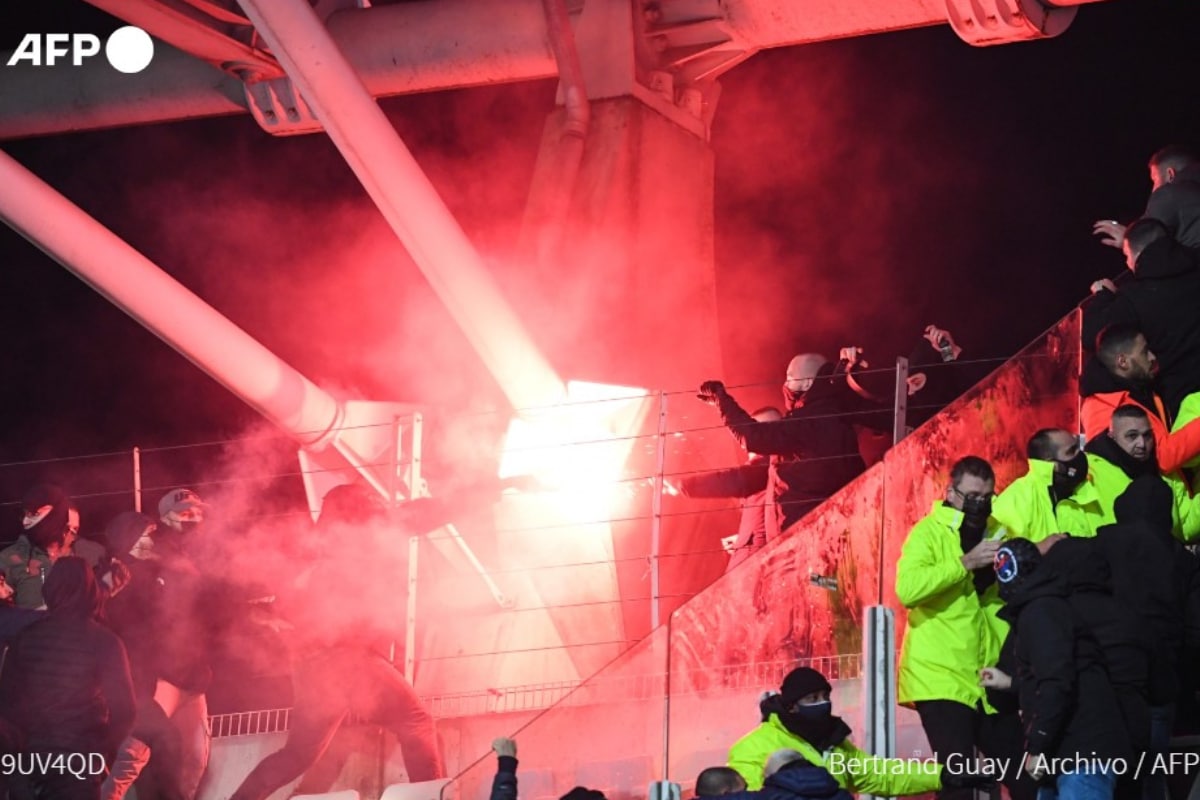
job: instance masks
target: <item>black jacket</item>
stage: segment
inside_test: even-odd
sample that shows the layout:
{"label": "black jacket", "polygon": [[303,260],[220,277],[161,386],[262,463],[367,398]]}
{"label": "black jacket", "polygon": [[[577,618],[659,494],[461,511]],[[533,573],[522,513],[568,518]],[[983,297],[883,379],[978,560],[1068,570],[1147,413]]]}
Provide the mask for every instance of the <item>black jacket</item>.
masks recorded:
{"label": "black jacket", "polygon": [[1160,370],[1158,380],[1162,396],[1172,417],[1177,415],[1180,402],[1187,394],[1200,389],[1200,315],[1195,312],[1200,306],[1200,255],[1173,240],[1164,238],[1150,243],[1139,257],[1136,274],[1114,294],[1107,291],[1098,292],[1088,309],[1089,328],[1097,329],[1119,322],[1135,324],[1145,335],[1149,346],[1158,359]]}
{"label": "black jacket", "polygon": [[781,421],[757,422],[728,394],[720,395],[719,406],[724,422],[747,451],[770,456],[776,477],[776,499],[783,508],[783,527],[787,527],[862,472],[864,467],[850,415],[861,410],[861,401],[845,384],[844,377],[833,378],[828,364],[803,398],[803,404],[791,410]]}
{"label": "black jacket", "polygon": [[1132,751],[1116,694],[1106,674],[1104,655],[1094,635],[1090,633],[1069,602],[1067,581],[1053,571],[1041,567],[1027,578],[999,614],[1011,623],[1019,700],[1027,752],[1052,757],[1073,757],[1076,753],[1104,758],[1130,757]]}
{"label": "black jacket", "polygon": [[21,731],[27,752],[78,753],[101,752],[111,761],[119,744],[131,732],[136,712],[125,652],[119,638],[96,621],[102,600],[88,565],[78,558],[61,558],[44,586],[49,610],[45,618],[28,626],[10,645],[0,682],[0,705],[7,719]]}
{"label": "black jacket", "polygon": [[1109,681],[1116,693],[1131,743],[1138,751],[1148,746],[1149,728],[1149,706],[1152,694],[1156,703],[1168,702],[1176,690],[1173,676],[1167,677],[1155,667],[1152,674],[1151,655],[1156,643],[1149,630],[1129,606],[1119,602],[1112,595],[1110,568],[1094,539],[1066,539],[1054,545],[1044,558],[1039,569],[1053,571],[1064,578],[1069,592],[1067,601],[1078,618],[1099,644]]}
{"label": "black jacket", "polygon": [[1177,240],[1186,246],[1195,248],[1200,247],[1200,165],[1193,165],[1179,172],[1172,183],[1165,184],[1151,194],[1146,209],[1145,216],[1160,220]]}
{"label": "black jacket", "polygon": [[[1200,563],[1171,533],[1171,491],[1158,477],[1136,479],[1115,503],[1117,524],[1100,527],[1094,541],[1107,560],[1111,571],[1114,598],[1135,613],[1154,640],[1153,664],[1157,669],[1154,676],[1170,682],[1182,680],[1179,667],[1186,651],[1200,648]],[[1152,685],[1152,702],[1162,702],[1162,689]]]}
{"label": "black jacket", "polygon": [[497,770],[493,783],[489,800],[517,800],[518,794],[518,783],[516,772],[518,761],[514,756],[499,756]]}

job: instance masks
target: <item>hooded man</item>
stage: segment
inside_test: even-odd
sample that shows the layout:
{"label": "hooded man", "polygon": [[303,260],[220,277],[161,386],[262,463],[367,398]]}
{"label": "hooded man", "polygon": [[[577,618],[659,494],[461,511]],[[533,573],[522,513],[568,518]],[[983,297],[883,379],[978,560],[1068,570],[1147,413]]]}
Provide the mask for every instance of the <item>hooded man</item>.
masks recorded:
{"label": "hooded man", "polygon": [[[1164,483],[1154,476],[1135,478],[1115,504],[1116,524],[1100,528],[1095,541],[1109,564],[1115,601],[1133,612],[1152,639],[1153,690],[1151,698],[1150,754],[1162,753],[1168,745],[1176,712],[1189,718],[1196,717],[1194,671],[1188,654],[1200,651],[1200,561],[1171,535],[1173,496]],[[1162,783],[1160,775],[1150,774],[1149,781]],[[1175,689],[1173,696],[1165,696],[1162,687]]]}
{"label": "hooded man", "polygon": [[52,484],[41,484],[29,489],[22,501],[22,533],[12,545],[0,551],[0,567],[4,570],[7,582],[14,590],[14,602],[17,607],[31,609],[44,608],[43,585],[53,565],[59,558],[70,554],[69,528],[70,518],[70,499],[64,490]]}
{"label": "hooded man", "polygon": [[845,376],[835,377],[833,367],[817,354],[803,354],[791,359],[783,389],[787,405],[783,420],[758,422],[737,403],[720,381],[707,381],[700,387],[699,398],[719,408],[724,423],[747,451],[770,457],[772,490],[780,514],[779,531],[785,530],[864,470],[855,430],[845,414],[860,407],[861,399],[847,387]]}
{"label": "hooded man", "polygon": [[1062,429],[1041,429],[1029,441],[1027,447],[1029,471],[1010,484],[993,502],[992,517],[1007,529],[1008,536],[1024,538],[1036,543],[1056,533],[1065,532],[1078,537],[1092,537],[1100,526],[1113,522],[1111,499],[1105,505],[1089,473],[1091,457],[1082,450],[1076,437]]}
{"label": "hooded man", "polygon": [[1036,545],[1026,538],[1009,539],[997,552],[994,564],[1000,595],[1006,604],[999,614],[1010,623],[1019,700],[1027,756],[1023,769],[1043,786],[1038,798],[1112,798],[1116,782],[1112,759],[1123,759],[1128,765],[1133,753],[1116,694],[1107,674],[1105,656],[1098,641],[1071,606],[1067,579],[1052,569],[1041,569],[1042,555]]}
{"label": "hooded man", "polygon": [[[47,577],[44,589],[48,615],[24,630],[10,646],[0,683],[0,707],[22,733],[26,752],[68,755],[100,752],[110,764],[120,742],[129,734],[135,717],[134,698],[124,649],[118,637],[97,621],[103,597],[88,565],[80,558],[62,557]],[[94,800],[99,797],[100,774],[79,775],[53,769],[30,777],[33,790],[45,796]]]}
{"label": "hooded man", "polygon": [[943,774],[941,767],[935,764],[870,756],[849,742],[850,727],[839,717],[832,715],[831,686],[822,674],[810,668],[802,667],[793,670],[785,677],[778,694],[769,695],[760,706],[765,721],[732,745],[727,763],[742,776],[751,791],[763,787],[764,770],[771,755],[781,749],[796,750],[808,764],[826,768],[840,787],[851,792],[887,797],[929,793],[943,788],[943,780],[959,784],[960,775]]}

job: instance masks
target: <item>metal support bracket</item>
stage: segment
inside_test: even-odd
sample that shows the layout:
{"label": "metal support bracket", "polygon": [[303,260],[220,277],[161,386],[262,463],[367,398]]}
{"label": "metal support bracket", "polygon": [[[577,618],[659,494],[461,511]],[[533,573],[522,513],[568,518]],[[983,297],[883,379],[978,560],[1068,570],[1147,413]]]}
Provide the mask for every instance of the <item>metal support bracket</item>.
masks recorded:
{"label": "metal support bracket", "polygon": [[275,136],[288,136],[318,132],[324,128],[289,78],[279,78],[245,83],[244,88],[248,106],[253,116],[263,130]]}
{"label": "metal support bracket", "polygon": [[1065,31],[1074,19],[1078,10],[1077,6],[1059,7],[1036,0],[945,0],[948,23],[962,40],[973,46],[986,46],[1057,37]]}

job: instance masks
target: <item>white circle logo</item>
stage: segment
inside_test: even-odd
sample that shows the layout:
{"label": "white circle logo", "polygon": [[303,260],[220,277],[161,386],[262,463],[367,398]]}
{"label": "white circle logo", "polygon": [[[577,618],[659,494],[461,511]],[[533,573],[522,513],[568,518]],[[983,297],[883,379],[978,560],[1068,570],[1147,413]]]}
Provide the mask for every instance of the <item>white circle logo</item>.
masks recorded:
{"label": "white circle logo", "polygon": [[132,74],[142,71],[150,64],[154,53],[153,39],[141,28],[133,26],[125,26],[114,31],[108,39],[105,46],[105,54],[112,67],[123,73]]}

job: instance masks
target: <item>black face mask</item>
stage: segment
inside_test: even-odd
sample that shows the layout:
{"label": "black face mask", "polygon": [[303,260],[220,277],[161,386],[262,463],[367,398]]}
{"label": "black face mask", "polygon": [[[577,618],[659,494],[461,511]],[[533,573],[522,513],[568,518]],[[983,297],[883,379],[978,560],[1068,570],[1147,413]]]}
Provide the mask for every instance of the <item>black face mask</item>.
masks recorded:
{"label": "black face mask", "polygon": [[[970,551],[982,541],[987,531],[987,523],[991,510],[991,496],[970,496],[963,498],[963,519],[959,529],[961,547],[964,554]],[[989,567],[974,570],[972,576],[976,594],[981,594],[994,583],[995,578],[993,570]]]}
{"label": "black face mask", "polygon": [[803,739],[820,751],[824,751],[844,741],[851,731],[848,726],[840,717],[831,715],[831,704],[823,703],[816,706],[802,707],[798,711],[794,712],[785,707],[779,695],[774,695],[762,703],[760,707],[765,717],[772,713],[777,715],[781,724],[790,732]]}
{"label": "black face mask", "polygon": [[971,496],[963,497],[962,510],[965,518],[981,519],[986,525],[986,519],[990,515],[992,508],[991,496]]}
{"label": "black face mask", "polygon": [[182,520],[180,523],[180,532],[185,536],[196,532],[200,527],[202,523],[198,521]]}
{"label": "black face mask", "polygon": [[1061,498],[1071,495],[1077,487],[1086,480],[1088,473],[1088,465],[1086,453],[1082,450],[1068,461],[1054,461],[1053,485],[1056,495]]}

